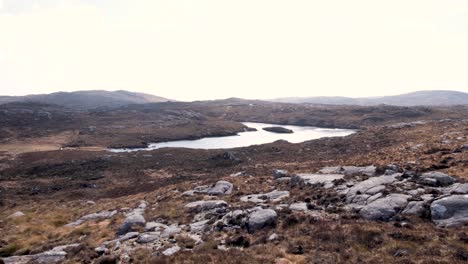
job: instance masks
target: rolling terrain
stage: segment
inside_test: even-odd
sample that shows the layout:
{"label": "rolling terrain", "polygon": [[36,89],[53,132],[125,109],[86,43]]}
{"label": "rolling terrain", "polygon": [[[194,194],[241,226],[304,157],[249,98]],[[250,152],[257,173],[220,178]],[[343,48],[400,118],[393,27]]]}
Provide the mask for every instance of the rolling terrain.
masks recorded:
{"label": "rolling terrain", "polygon": [[0,96],[0,104],[15,102],[34,102],[48,104],[54,104],[73,109],[83,110],[96,108],[109,107],[115,107],[132,104],[138,104],[158,102],[166,102],[172,100],[148,94],[124,91],[114,91],[112,92],[108,91],[96,90],[94,91],[62,92],[60,92],[49,94],[45,94],[21,96]]}
{"label": "rolling terrain", "polygon": [[[464,198],[468,192],[468,106],[415,107],[382,105],[374,106],[291,104],[253,100],[228,99],[211,101],[148,103],[86,110],[35,102],[14,102],[0,105],[0,256],[0,263],[210,263],[464,263],[468,260],[468,201]],[[284,141],[233,149],[202,150],[179,148],[166,148],[148,151],[113,153],[107,147],[142,147],[151,142],[229,135],[248,130],[240,121],[357,129],[357,133],[345,137],[325,138],[294,144]]]}
{"label": "rolling terrain", "polygon": [[454,91],[432,90],[430,91],[420,91],[411,93],[391,96],[360,98],[340,97],[299,97],[281,98],[270,100],[275,102],[292,103],[324,104],[339,105],[378,105],[382,104],[400,106],[440,106],[463,105],[468,105],[468,93]]}

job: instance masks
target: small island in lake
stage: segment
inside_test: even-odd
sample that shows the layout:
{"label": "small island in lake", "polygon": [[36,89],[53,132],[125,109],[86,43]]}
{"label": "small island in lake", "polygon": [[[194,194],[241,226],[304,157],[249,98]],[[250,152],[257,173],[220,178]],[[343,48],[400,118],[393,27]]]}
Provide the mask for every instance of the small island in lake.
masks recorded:
{"label": "small island in lake", "polygon": [[262,129],[269,132],[278,133],[288,133],[286,134],[294,133],[294,131],[293,130],[282,127],[266,127]]}

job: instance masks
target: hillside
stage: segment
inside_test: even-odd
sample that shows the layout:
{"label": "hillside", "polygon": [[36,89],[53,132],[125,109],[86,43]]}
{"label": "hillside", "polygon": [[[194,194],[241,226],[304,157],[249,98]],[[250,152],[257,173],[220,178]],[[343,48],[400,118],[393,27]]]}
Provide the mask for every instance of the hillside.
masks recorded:
{"label": "hillside", "polygon": [[96,90],[92,91],[64,92],[22,96],[0,96],[0,104],[12,102],[36,102],[48,104],[54,104],[74,109],[91,109],[101,107],[115,107],[132,104],[139,104],[161,102],[172,101],[168,99],[148,94],[123,91],[111,91]]}
{"label": "hillside", "polygon": [[377,105],[382,104],[402,106],[439,106],[462,105],[468,105],[468,93],[453,91],[432,90],[430,91],[421,91],[393,96],[359,98],[341,97],[295,97],[281,98],[270,100],[275,102],[292,103],[330,104],[339,105]]}

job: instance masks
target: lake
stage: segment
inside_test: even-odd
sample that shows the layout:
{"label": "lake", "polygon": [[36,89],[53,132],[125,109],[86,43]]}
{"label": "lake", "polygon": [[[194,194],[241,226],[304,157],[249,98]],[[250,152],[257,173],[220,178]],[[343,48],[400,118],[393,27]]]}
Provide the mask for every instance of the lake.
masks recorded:
{"label": "lake", "polygon": [[[355,130],[322,128],[305,126],[280,125],[263,123],[243,122],[243,124],[249,127],[258,129],[257,131],[241,132],[237,135],[218,137],[208,137],[195,140],[184,140],[156,143],[151,143],[147,148],[127,149],[111,149],[112,152],[128,152],[144,150],[151,150],[169,147],[176,148],[207,149],[222,149],[244,147],[254,145],[270,143],[279,140],[285,140],[291,143],[300,143],[305,141],[327,137],[343,137],[355,133]],[[291,134],[282,134],[265,131],[261,128],[279,126],[295,131]]]}

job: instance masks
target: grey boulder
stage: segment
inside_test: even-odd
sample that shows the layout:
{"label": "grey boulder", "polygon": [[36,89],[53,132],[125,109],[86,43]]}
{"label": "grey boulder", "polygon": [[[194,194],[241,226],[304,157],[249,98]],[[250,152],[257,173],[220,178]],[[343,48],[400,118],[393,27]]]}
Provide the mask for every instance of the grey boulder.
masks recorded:
{"label": "grey boulder", "polygon": [[276,191],[276,190],[271,192],[262,194],[254,194],[241,197],[241,201],[245,202],[262,203],[269,202],[267,201],[274,202],[278,202],[286,198],[290,195],[289,191]]}
{"label": "grey boulder", "polygon": [[233,184],[229,182],[225,181],[218,181],[216,184],[207,191],[208,195],[222,195],[231,194],[233,189]]}
{"label": "grey boulder", "polygon": [[274,170],[273,171],[273,175],[275,179],[286,177],[288,176],[288,171],[284,170],[280,170],[276,169]]}
{"label": "grey boulder", "polygon": [[439,226],[448,227],[456,226],[468,223],[468,195],[453,195],[435,201],[432,203],[430,208],[433,222]]}
{"label": "grey boulder", "polygon": [[422,175],[420,177],[421,182],[424,184],[437,187],[447,186],[451,185],[455,182],[454,178],[446,174],[439,172],[428,172],[430,173],[425,173]]}
{"label": "grey boulder", "polygon": [[401,194],[391,194],[383,198],[378,199],[368,204],[361,209],[359,213],[362,218],[369,220],[377,220],[388,221],[394,216],[401,210],[405,208],[408,203],[408,199],[412,196]]}
{"label": "grey boulder", "polygon": [[146,222],[142,214],[132,214],[126,218],[121,226],[120,226],[118,231],[117,232],[117,236],[121,236],[124,235],[129,232],[135,227],[139,226],[144,227]]}
{"label": "grey boulder", "polygon": [[254,232],[265,227],[275,224],[277,219],[277,214],[274,210],[270,209],[261,209],[251,213],[248,218],[248,228],[249,232]]}
{"label": "grey boulder", "polygon": [[426,205],[425,207],[426,202],[422,201],[411,201],[411,203],[410,201],[404,210],[403,210],[402,214],[407,215],[412,215],[423,216],[426,212]]}
{"label": "grey boulder", "polygon": [[185,205],[185,208],[190,211],[199,212],[201,212],[219,208],[224,208],[228,206],[228,205],[225,201],[221,200],[212,200],[208,201],[198,201],[190,203]]}

